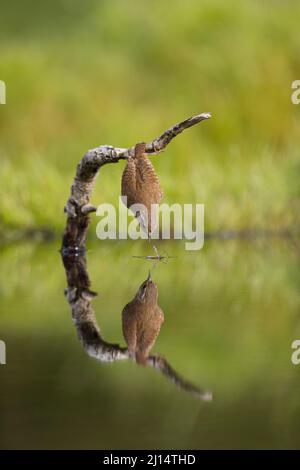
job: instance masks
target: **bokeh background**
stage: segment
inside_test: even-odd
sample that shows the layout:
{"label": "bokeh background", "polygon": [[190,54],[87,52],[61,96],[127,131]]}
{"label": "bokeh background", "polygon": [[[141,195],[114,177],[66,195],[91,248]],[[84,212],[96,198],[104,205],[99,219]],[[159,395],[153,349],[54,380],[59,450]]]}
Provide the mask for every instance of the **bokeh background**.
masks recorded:
{"label": "bokeh background", "polygon": [[[300,423],[299,368],[291,363],[291,343],[300,336],[299,254],[300,188],[299,181],[300,107],[291,103],[291,83],[300,77],[299,1],[171,0],[102,0],[0,1],[0,78],[7,84],[7,104],[0,107],[0,338],[7,343],[7,364],[0,367],[0,448],[299,448]],[[205,230],[211,234],[227,231],[262,230],[273,237],[238,239],[207,238],[203,250],[196,253],[185,253],[182,241],[160,242],[159,249],[177,257],[157,266],[153,275],[159,289],[159,303],[165,313],[165,322],[153,351],[165,354],[172,366],[189,380],[214,392],[213,403],[202,403],[180,391],[157,372],[128,363],[101,364],[85,355],[77,337],[63,292],[66,282],[58,250],[65,221],[63,210],[78,161],[86,150],[105,143],[126,148],[141,140],[149,141],[173,124],[191,115],[211,111],[212,119],[182,133],[159,157],[152,157],[165,193],[164,202],[205,203]],[[88,246],[88,265],[93,290],[100,292],[93,304],[105,340],[123,344],[120,313],[148,273],[148,264],[131,256],[149,254],[147,242],[95,241],[95,217]],[[124,162],[102,168],[93,196],[93,203],[117,202]],[[54,238],[50,243],[43,234]]]}
{"label": "bokeh background", "polygon": [[[298,1],[247,1],[195,0],[154,1],[99,0],[7,1],[1,0],[0,63],[0,77],[7,83],[7,105],[0,108],[1,199],[0,204],[1,230],[40,227],[61,230],[64,223],[61,213],[77,163],[86,150],[102,144],[109,144],[122,147],[130,146],[141,140],[151,140],[172,124],[199,112],[210,111],[214,119],[188,131],[170,145],[164,154],[154,159],[165,193],[165,201],[203,202],[206,206],[206,228],[210,231],[267,226],[274,229],[299,226],[299,108],[291,103],[291,82],[299,77],[300,65],[298,23],[300,6]],[[119,182],[123,163],[106,169],[94,196],[94,202],[115,202],[120,192]]]}

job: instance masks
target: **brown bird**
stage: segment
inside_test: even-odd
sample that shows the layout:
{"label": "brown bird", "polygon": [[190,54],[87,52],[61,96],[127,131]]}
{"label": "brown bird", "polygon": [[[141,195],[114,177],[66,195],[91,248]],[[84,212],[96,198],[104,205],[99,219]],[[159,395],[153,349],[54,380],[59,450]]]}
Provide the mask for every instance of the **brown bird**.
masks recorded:
{"label": "brown bird", "polygon": [[149,272],[148,278],[142,283],[133,300],[124,307],[122,314],[123,335],[127,344],[130,356],[134,358],[138,364],[146,365],[150,351],[154,344],[159,333],[162,324],[164,320],[164,313],[157,303],[158,293],[157,285],[152,280]]}
{"label": "brown bird", "polygon": [[[163,196],[158,177],[153,166],[145,152],[146,144],[142,142],[135,145],[134,156],[128,158],[122,177],[122,184],[121,193],[124,204],[130,209],[131,206],[138,204],[143,206],[131,209],[133,213],[138,220],[142,229],[147,233],[149,240],[157,224],[157,211],[151,209],[153,204],[159,204]],[[127,196],[127,201],[124,200],[123,196]]]}

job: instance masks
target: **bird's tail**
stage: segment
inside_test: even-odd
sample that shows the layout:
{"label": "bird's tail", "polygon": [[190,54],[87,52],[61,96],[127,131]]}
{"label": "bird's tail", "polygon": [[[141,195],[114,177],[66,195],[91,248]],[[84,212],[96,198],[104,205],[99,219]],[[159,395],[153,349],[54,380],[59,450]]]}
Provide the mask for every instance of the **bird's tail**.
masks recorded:
{"label": "bird's tail", "polygon": [[136,357],[136,361],[139,365],[143,365],[143,366],[147,365],[147,358],[148,360],[147,354],[139,350],[137,350],[135,356]]}
{"label": "bird's tail", "polygon": [[134,156],[134,158],[138,158],[142,156],[145,152],[146,148],[146,143],[144,142],[140,142],[135,145]]}

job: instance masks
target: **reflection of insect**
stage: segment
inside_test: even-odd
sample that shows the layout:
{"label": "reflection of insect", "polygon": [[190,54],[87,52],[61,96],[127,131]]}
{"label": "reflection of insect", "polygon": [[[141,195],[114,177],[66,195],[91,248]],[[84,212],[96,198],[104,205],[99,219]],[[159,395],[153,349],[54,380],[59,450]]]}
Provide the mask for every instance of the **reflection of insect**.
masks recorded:
{"label": "reflection of insect", "polygon": [[173,258],[177,258],[174,256],[169,256],[167,252],[165,250],[162,254],[158,254],[154,256],[133,256],[134,258],[147,260],[150,261],[160,261],[166,264],[168,263],[169,259]]}

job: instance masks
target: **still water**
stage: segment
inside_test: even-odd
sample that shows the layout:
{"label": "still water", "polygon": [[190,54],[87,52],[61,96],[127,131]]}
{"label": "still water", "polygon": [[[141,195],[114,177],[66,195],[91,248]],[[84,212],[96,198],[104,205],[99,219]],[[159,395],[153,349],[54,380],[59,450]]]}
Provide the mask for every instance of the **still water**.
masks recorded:
{"label": "still water", "polygon": [[[180,243],[160,243],[159,250],[175,257],[153,266],[151,262],[132,257],[150,253],[149,244],[137,242],[90,243],[80,288],[85,290],[85,308],[72,314],[72,289],[65,292],[67,285],[66,274],[59,252],[59,243],[46,244],[21,243],[0,248],[0,340],[5,340],[7,351],[7,365],[0,365],[0,447],[9,449],[50,448],[148,449],[179,448],[298,448],[300,443],[300,367],[291,363],[291,342],[300,338],[299,245],[291,240],[233,241],[209,240],[200,252],[186,252]],[[162,358],[164,366],[154,367],[150,360],[143,366],[123,356],[126,345],[122,330],[122,310],[134,297],[143,281],[147,278],[151,266],[151,276],[157,287],[159,305],[165,315],[161,328],[156,328],[150,356]],[[85,316],[91,330],[80,329],[78,321]],[[107,350],[115,360],[107,363]],[[87,281],[89,275],[91,286],[83,286]]]}

